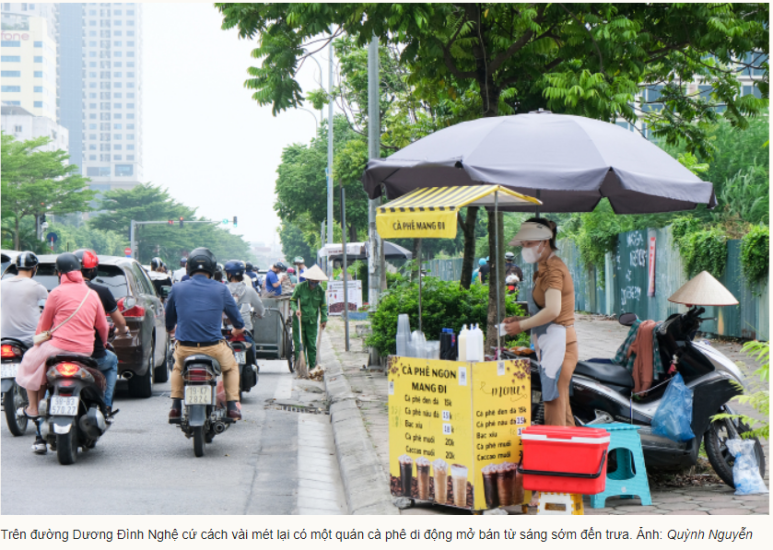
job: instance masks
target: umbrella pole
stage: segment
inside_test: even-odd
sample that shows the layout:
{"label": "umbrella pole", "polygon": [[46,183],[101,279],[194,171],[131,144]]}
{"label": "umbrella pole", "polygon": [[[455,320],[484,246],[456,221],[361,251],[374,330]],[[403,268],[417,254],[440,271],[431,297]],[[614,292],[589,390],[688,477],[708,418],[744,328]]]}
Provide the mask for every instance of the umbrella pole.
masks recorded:
{"label": "umbrella pole", "polygon": [[422,332],[422,280],[421,257],[421,242],[419,242],[418,249],[418,270],[419,291],[418,298],[419,320],[419,332]]}
{"label": "umbrella pole", "polygon": [[[540,208],[539,204],[537,205],[536,206],[536,218],[540,219]],[[541,191],[542,190],[538,189],[536,191],[536,197],[539,201],[540,199]]]}
{"label": "umbrella pole", "polygon": [[501,254],[500,255],[499,234],[498,205],[498,191],[495,191],[495,207],[494,211],[495,215],[495,258],[494,265],[496,272],[495,276],[496,292],[496,324],[495,328],[497,339],[496,359],[500,360],[501,337],[499,333],[499,326],[501,322],[500,311],[500,266],[499,266]]}

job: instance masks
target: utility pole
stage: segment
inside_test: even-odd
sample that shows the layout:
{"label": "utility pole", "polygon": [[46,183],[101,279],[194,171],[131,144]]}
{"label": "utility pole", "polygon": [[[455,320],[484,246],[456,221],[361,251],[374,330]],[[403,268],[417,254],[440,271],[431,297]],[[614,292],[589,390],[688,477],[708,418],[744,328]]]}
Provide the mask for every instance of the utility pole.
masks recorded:
{"label": "utility pole", "polygon": [[[327,244],[333,244],[333,228],[334,224],[333,209],[333,179],[332,175],[333,163],[333,115],[334,111],[333,96],[333,45],[331,40],[329,48],[329,58],[328,109],[328,151],[327,174]],[[331,271],[328,275],[332,275]]]}
{"label": "utility pole", "polygon": [[[369,159],[380,159],[380,122],[378,48],[378,40],[374,35],[369,46],[368,59],[368,139]],[[380,199],[369,200],[369,207],[368,218],[369,226],[368,288],[368,301],[371,307],[375,307],[378,302],[381,288],[381,279],[384,266],[382,241],[376,229],[376,221],[377,209]]]}

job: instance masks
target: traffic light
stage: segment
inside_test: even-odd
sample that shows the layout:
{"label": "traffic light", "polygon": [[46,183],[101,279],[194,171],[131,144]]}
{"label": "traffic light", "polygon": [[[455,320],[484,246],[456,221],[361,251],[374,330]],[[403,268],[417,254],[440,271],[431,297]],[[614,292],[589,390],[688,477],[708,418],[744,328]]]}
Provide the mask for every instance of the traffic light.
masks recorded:
{"label": "traffic light", "polygon": [[182,228],[184,223],[184,219],[181,215],[181,217],[179,217],[179,222],[180,228]]}
{"label": "traffic light", "polygon": [[237,225],[237,216],[234,216],[233,219],[233,226],[236,227]]}

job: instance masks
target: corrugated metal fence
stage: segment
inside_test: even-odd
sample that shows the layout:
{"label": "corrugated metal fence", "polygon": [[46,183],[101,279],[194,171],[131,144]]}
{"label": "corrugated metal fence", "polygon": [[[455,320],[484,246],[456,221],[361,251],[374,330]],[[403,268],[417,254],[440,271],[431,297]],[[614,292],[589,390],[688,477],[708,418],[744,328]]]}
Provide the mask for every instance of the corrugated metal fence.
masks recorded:
{"label": "corrugated metal fence", "polygon": [[[634,312],[642,319],[663,320],[673,313],[684,311],[683,307],[666,300],[687,281],[679,252],[673,241],[669,227],[663,229],[634,231],[618,235],[617,253],[607,255],[604,269],[586,269],[581,262],[579,251],[572,241],[559,241],[559,255],[564,261],[572,274],[575,286],[576,310],[610,315],[628,311]],[[703,317],[716,317],[716,321],[703,322],[702,329],[708,333],[733,337],[769,339],[769,285],[748,285],[741,274],[740,240],[730,240],[727,245],[728,255],[726,270],[719,280],[739,301],[739,306],[709,307]],[[435,260],[425,263],[431,274],[444,280],[459,280],[461,272],[461,259]],[[647,293],[649,268],[648,245],[650,237],[655,237],[656,248],[655,261],[655,294],[650,298]],[[521,266],[526,281],[530,283],[533,267],[518,258],[517,263]]]}

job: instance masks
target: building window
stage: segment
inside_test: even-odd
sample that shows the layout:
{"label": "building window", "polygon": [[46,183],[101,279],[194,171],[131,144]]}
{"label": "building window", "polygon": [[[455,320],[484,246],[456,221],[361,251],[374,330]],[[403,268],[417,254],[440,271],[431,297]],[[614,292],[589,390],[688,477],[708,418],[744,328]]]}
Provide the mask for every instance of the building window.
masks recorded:
{"label": "building window", "polygon": [[37,63],[42,63],[43,61],[43,57],[41,56],[34,56],[34,62]]}
{"label": "building window", "polygon": [[127,16],[134,16],[135,14],[134,10],[127,10]]}
{"label": "building window", "polygon": [[122,21],[120,20],[114,20],[114,26],[120,26],[122,25]]}
{"label": "building window", "polygon": [[20,106],[20,101],[3,101],[6,105],[15,106]]}
{"label": "building window", "polygon": [[[94,177],[110,177],[110,167],[87,167],[87,176]],[[109,161],[109,155],[107,155],[108,159]]]}
{"label": "building window", "polygon": [[135,36],[135,34],[133,30],[129,30],[128,32],[127,30],[127,36],[131,37]]}
{"label": "building window", "polygon": [[135,46],[135,42],[134,41],[130,41],[128,42],[127,43],[127,47],[133,47]]}
{"label": "building window", "polygon": [[[111,157],[110,154],[100,154],[100,161],[104,162],[109,161]],[[106,176],[109,176],[109,170],[108,173],[107,172]]]}
{"label": "building window", "polygon": [[134,155],[127,155],[126,161],[134,161],[135,159]]}
{"label": "building window", "polygon": [[122,72],[114,72],[113,75],[116,78],[121,78],[122,76]]}
{"label": "building window", "polygon": [[128,103],[127,105],[127,109],[133,109],[135,108],[135,104],[133,103]]}
{"label": "building window", "polygon": [[0,88],[2,92],[19,92],[21,91],[21,87],[19,86],[4,85]]}
{"label": "building window", "polygon": [[95,103],[90,103],[89,106],[90,109],[95,109],[97,108],[97,104]]}
{"label": "building window", "polygon": [[135,129],[135,125],[133,123],[131,124],[127,124],[127,130],[133,130]]}
{"label": "building window", "polygon": [[94,88],[95,90],[96,86],[96,82],[90,82],[89,84],[89,88]]}
{"label": "building window", "polygon": [[96,62],[89,62],[89,67],[96,67]]}
{"label": "building window", "polygon": [[[94,51],[90,51],[89,53],[89,57],[96,57],[96,52]],[[92,65],[95,66],[97,65]]]}
{"label": "building window", "polygon": [[34,71],[34,77],[37,78],[42,78],[43,76],[43,71]]}
{"label": "building window", "polygon": [[89,160],[92,161],[96,161],[96,155],[89,155]]}
{"label": "building window", "polygon": [[120,119],[122,118],[122,114],[120,113],[116,113],[113,118],[116,119]]}
{"label": "building window", "polygon": [[42,48],[43,46],[43,45],[42,41],[34,41],[34,47],[37,48]]}
{"label": "building window", "polygon": [[134,150],[135,148],[134,144],[128,144],[127,146],[127,150]]}
{"label": "building window", "polygon": [[116,93],[114,93],[113,96],[115,99],[119,99],[122,98],[122,93],[118,92]]}
{"label": "building window", "polygon": [[133,176],[133,165],[115,165],[115,176]]}
{"label": "building window", "polygon": [[118,61],[120,62],[115,62],[113,66],[116,68],[118,68],[122,67],[122,62]]}
{"label": "building window", "polygon": [[116,47],[121,47],[122,45],[122,41],[114,41],[113,45]]}
{"label": "building window", "polygon": [[1,46],[4,47],[20,47],[20,41],[7,41],[3,40],[2,42],[1,40]]}
{"label": "building window", "polygon": [[34,101],[33,104],[35,108],[43,108],[43,102],[41,101]]}
{"label": "building window", "polygon": [[133,72],[128,72],[127,74],[127,78],[133,78],[135,77],[135,73]]}
{"label": "building window", "polygon": [[113,13],[115,15],[122,15],[122,10],[114,10]]}
{"label": "building window", "polygon": [[24,127],[20,126],[16,125],[18,126],[14,126],[14,132],[18,133],[22,132],[23,128]]}
{"label": "building window", "polygon": [[95,41],[90,41],[89,43],[89,47],[97,47],[97,42]]}
{"label": "building window", "polygon": [[89,146],[89,150],[96,150],[96,144],[90,144]]}
{"label": "building window", "polygon": [[89,10],[89,15],[94,16],[96,16],[96,10]]}
{"label": "building window", "polygon": [[90,26],[96,26],[96,21],[94,20],[90,20],[89,23]]}
{"label": "building window", "polygon": [[120,58],[118,57],[122,57],[122,52],[118,51],[114,51],[116,52],[113,52],[113,57]]}
{"label": "building window", "polygon": [[135,65],[133,61],[131,62],[127,62],[127,68],[131,68],[135,67]]}
{"label": "building window", "polygon": [[110,144],[108,143],[106,144],[100,144],[100,151],[110,151]]}
{"label": "building window", "polygon": [[134,140],[135,137],[134,134],[127,134],[127,140]]}
{"label": "building window", "polygon": [[89,119],[96,120],[96,115],[95,113],[91,113],[90,115],[89,113]]}
{"label": "building window", "polygon": [[113,139],[118,140],[122,140],[122,134],[114,134]]}
{"label": "building window", "polygon": [[113,35],[117,37],[123,36],[122,35],[122,31],[118,30],[116,31],[114,31]]}
{"label": "building window", "polygon": [[117,109],[121,109],[122,108],[122,104],[120,103],[116,103],[112,106]]}
{"label": "building window", "polygon": [[89,129],[92,130],[96,130],[97,128],[97,124],[95,123],[90,123],[89,125]]}
{"label": "building window", "polygon": [[128,51],[127,53],[127,57],[134,57],[134,52],[132,51]]}
{"label": "building window", "polygon": [[121,161],[122,159],[122,155],[114,155],[113,158],[113,160],[117,161]]}
{"label": "building window", "polygon": [[1,71],[1,73],[0,73],[2,77],[20,77],[21,75],[21,71]]}
{"label": "building window", "polygon": [[120,88],[122,87],[122,83],[120,82],[115,82],[113,85],[114,88]]}
{"label": "building window", "polygon": [[20,56],[8,56],[2,55],[4,56],[0,56],[0,61],[5,62],[21,62],[21,60]]}
{"label": "building window", "polygon": [[122,128],[122,124],[118,123],[116,125],[115,123],[113,129],[117,130],[121,130]]}
{"label": "building window", "polygon": [[127,25],[130,26],[134,26],[134,22],[133,20],[129,20],[128,22],[127,20]]}
{"label": "building window", "polygon": [[129,113],[128,115],[127,113],[127,119],[134,119],[135,117],[133,113]]}
{"label": "building window", "polygon": [[130,93],[127,93],[127,99],[133,99],[135,96],[136,95],[132,92],[128,92]]}
{"label": "building window", "polygon": [[122,150],[122,145],[120,144],[116,144],[113,146],[114,150]]}
{"label": "building window", "polygon": [[43,87],[41,86],[34,86],[34,93],[43,93]]}
{"label": "building window", "polygon": [[95,99],[97,98],[97,94],[95,92],[92,92],[88,94],[90,99]]}
{"label": "building window", "polygon": [[90,134],[89,137],[90,140],[96,140],[97,138],[96,134]]}

